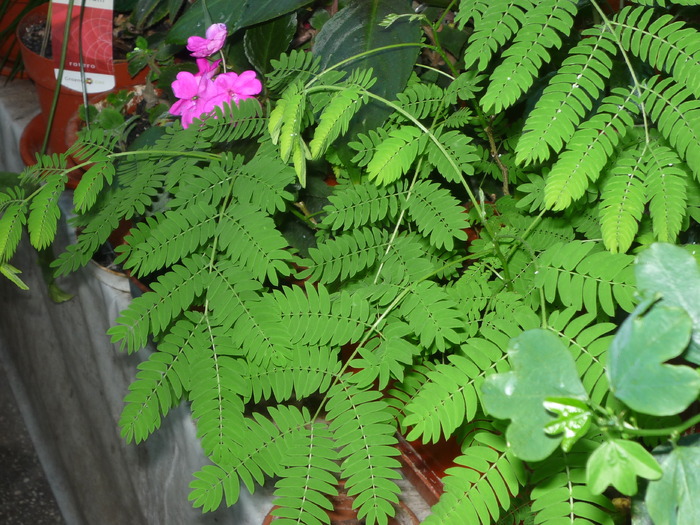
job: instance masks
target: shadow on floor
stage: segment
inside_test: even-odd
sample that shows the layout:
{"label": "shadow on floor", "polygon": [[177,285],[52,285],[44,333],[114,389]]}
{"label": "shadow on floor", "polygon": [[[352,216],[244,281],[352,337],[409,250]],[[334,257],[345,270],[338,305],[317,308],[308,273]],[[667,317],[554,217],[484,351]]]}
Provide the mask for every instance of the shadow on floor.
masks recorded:
{"label": "shadow on floor", "polygon": [[8,383],[4,368],[0,365],[0,523],[4,525],[61,525],[65,523],[61,516],[60,512],[38,459]]}

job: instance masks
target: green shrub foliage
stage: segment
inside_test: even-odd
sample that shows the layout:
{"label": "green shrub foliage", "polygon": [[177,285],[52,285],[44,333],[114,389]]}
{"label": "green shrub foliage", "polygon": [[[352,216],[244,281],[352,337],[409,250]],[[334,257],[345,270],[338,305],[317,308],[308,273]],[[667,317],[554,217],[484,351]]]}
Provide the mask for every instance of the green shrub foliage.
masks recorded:
{"label": "green shrub foliage", "polygon": [[[517,517],[540,523],[612,523],[612,500],[586,483],[586,463],[603,440],[598,428],[566,448],[542,433],[543,448],[519,457],[500,418],[513,416],[495,401],[494,389],[513,376],[537,390],[538,377],[521,371],[509,350],[514,339],[565,357],[561,376],[578,380],[558,394],[604,406],[610,399],[609,353],[620,317],[638,310],[633,258],[655,241],[684,244],[698,227],[687,203],[698,201],[700,176],[700,43],[696,2],[635,2],[615,12],[603,1],[461,0],[440,8],[361,22],[403,35],[395,63],[407,80],[398,87],[384,83],[390,46],[334,63],[331,42],[351,36],[326,34],[310,51],[293,50],[272,60],[264,101],[245,100],[185,129],[175,121],[153,145],[118,154],[100,133],[86,132],[72,151],[92,164],[72,196],[83,227],[76,243],[59,256],[54,265],[59,276],[83,266],[123,219],[134,223],[117,260],[135,276],[157,275],[147,291],[122,312],[108,335],[128,353],[153,342],[156,350],[141,365],[126,397],[120,425],[125,441],[139,443],[155,433],[172,407],[189,402],[203,448],[212,462],[193,476],[191,501],[206,511],[237,503],[242,484],[250,490],[276,476],[276,515],[282,523],[329,523],[325,513],[341,479],[366,523],[386,524],[399,498],[397,432],[430,444],[455,436],[463,451],[445,477],[445,492],[426,523],[492,523]],[[32,245],[42,249],[54,240],[59,213],[57,201],[69,171],[62,156],[42,156],[23,176],[24,186],[0,192],[0,262],[8,266],[26,224]],[[636,453],[617,437],[603,452]],[[346,19],[321,31],[353,31]],[[344,9],[378,2],[356,0]],[[422,23],[425,41],[412,37]],[[338,185],[323,184],[331,174]]]}

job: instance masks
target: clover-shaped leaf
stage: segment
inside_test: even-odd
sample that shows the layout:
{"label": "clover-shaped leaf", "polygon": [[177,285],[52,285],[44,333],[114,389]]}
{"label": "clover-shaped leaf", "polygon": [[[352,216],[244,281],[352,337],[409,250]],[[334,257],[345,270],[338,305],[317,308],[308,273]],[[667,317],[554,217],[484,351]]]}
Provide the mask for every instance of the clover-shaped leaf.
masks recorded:
{"label": "clover-shaped leaf", "polygon": [[593,494],[601,494],[610,484],[625,495],[631,496],[637,493],[637,476],[652,480],[659,479],[662,475],[662,469],[652,455],[639,443],[622,439],[613,439],[604,443],[594,451],[588,459],[586,472],[587,478],[587,485]]}
{"label": "clover-shaped leaf", "polygon": [[482,385],[483,405],[487,412],[498,418],[512,420],[505,434],[515,456],[527,461],[539,461],[549,456],[562,440],[562,436],[549,436],[544,430],[546,425],[557,418],[545,408],[545,400],[554,397],[564,397],[585,400],[587,395],[577,373],[573,358],[567,348],[556,335],[546,330],[537,329],[524,332],[510,342],[508,354],[513,371],[489,376]]}
{"label": "clover-shaped leaf", "polygon": [[546,424],[544,429],[547,434],[553,435],[562,434],[562,440],[561,447],[564,452],[569,452],[577,440],[586,435],[591,425],[591,419],[593,414],[586,403],[580,400],[571,398],[554,397],[545,399],[544,405],[547,410],[554,413],[558,416],[555,420]]}
{"label": "clover-shaped leaf", "polygon": [[681,438],[676,446],[666,445],[653,450],[654,455],[661,465],[663,476],[660,480],[650,482],[647,488],[645,501],[648,512],[654,523],[674,523],[678,525],[694,525],[700,523],[700,464],[700,434]]}
{"label": "clover-shaped leaf", "polygon": [[635,273],[637,288],[642,295],[650,297],[656,295],[662,296],[661,304],[668,306],[675,306],[683,308],[689,315],[692,320],[693,331],[691,345],[683,357],[696,364],[700,364],[700,300],[700,268],[693,256],[681,247],[664,243],[654,243],[646,250],[640,254],[635,267]]}
{"label": "clover-shaped leaf", "polygon": [[610,347],[607,371],[611,389],[617,398],[636,411],[657,416],[673,415],[682,412],[697,398],[700,391],[700,376],[691,368],[686,366],[663,364],[668,360],[678,356],[688,347],[691,331],[691,319],[683,309],[659,304],[653,306],[642,316],[653,300],[642,302],[621,326]]}

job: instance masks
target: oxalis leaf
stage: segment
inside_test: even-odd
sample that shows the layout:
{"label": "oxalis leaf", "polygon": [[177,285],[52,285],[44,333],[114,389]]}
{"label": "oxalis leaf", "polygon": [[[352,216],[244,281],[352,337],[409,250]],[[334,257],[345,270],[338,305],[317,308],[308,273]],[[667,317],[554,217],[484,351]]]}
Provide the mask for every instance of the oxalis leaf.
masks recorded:
{"label": "oxalis leaf", "polygon": [[659,479],[662,475],[661,468],[654,458],[643,446],[636,442],[620,439],[613,439],[599,446],[588,459],[586,472],[587,478],[587,485],[593,494],[601,494],[610,484],[625,495],[631,496],[637,493],[637,476],[652,480]]}
{"label": "oxalis leaf", "polygon": [[693,363],[700,365],[700,300],[700,269],[693,256],[681,247],[663,243],[655,243],[639,255],[635,270],[638,291],[645,296],[661,295],[661,304],[683,308],[691,316],[693,329],[692,342],[684,357]]}
{"label": "oxalis leaf", "polygon": [[688,366],[663,364],[664,362],[681,354],[690,342],[691,320],[683,309],[662,304],[656,304],[643,315],[655,299],[648,299],[639,305],[623,323],[610,346],[607,370],[611,391],[631,408],[642,413],[658,416],[674,415],[683,411],[697,398],[700,391],[700,376]]}
{"label": "oxalis leaf", "polygon": [[665,445],[656,448],[653,453],[661,465],[663,475],[661,479],[650,482],[647,488],[645,502],[650,516],[655,524],[694,525],[700,523],[700,464],[700,435],[697,434],[680,439],[677,446]]}
{"label": "oxalis leaf", "polygon": [[545,408],[551,412],[555,413],[558,417],[545,425],[545,433],[552,435],[562,434],[562,441],[561,445],[564,452],[569,452],[577,440],[586,435],[591,425],[591,418],[593,414],[586,403],[577,399],[556,397],[547,399],[544,404]]}
{"label": "oxalis leaf", "polygon": [[506,432],[507,440],[516,456],[525,461],[537,461],[545,459],[562,441],[562,436],[546,435],[545,426],[557,418],[545,409],[545,401],[553,396],[587,400],[587,395],[577,373],[574,360],[567,348],[555,334],[542,329],[533,329],[525,332],[511,340],[508,351],[509,360],[512,366],[512,371],[487,377],[482,386],[483,406],[489,414],[499,418],[512,420]]}

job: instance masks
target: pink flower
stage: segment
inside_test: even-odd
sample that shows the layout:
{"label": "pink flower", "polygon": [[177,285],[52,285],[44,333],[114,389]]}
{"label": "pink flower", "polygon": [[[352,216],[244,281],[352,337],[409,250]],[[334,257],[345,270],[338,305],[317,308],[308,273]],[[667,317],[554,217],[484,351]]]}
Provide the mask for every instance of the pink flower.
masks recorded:
{"label": "pink flower", "polygon": [[189,37],[187,43],[187,48],[191,53],[192,56],[201,58],[210,56],[222,49],[227,36],[227,30],[225,24],[220,23],[211,25],[206,31],[205,38],[194,36]]}
{"label": "pink flower", "polygon": [[214,79],[214,83],[216,91],[213,101],[215,106],[221,106],[225,103],[235,102],[237,105],[240,100],[251,98],[262,91],[262,85],[256,76],[255,71],[249,70],[243,72],[239,75],[233,72],[223,73],[219,75]]}
{"label": "pink flower", "polygon": [[197,58],[196,62],[198,69],[198,73],[194,76],[199,76],[204,77],[208,79],[212,79],[216,72],[222,60],[218,60],[211,62],[205,58]]}
{"label": "pink flower", "polygon": [[182,116],[182,124],[185,129],[191,124],[194,118],[198,118],[212,110],[214,106],[211,101],[217,93],[216,89],[212,80],[204,75],[184,71],[177,74],[176,79],[172,84],[173,93],[179,100],[174,103],[170,109],[170,114]]}

